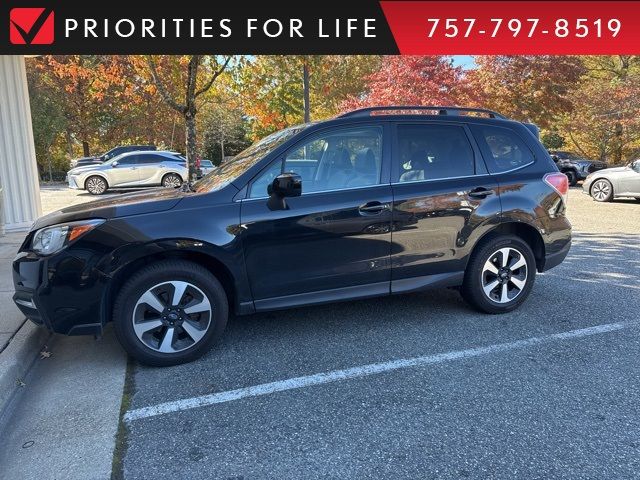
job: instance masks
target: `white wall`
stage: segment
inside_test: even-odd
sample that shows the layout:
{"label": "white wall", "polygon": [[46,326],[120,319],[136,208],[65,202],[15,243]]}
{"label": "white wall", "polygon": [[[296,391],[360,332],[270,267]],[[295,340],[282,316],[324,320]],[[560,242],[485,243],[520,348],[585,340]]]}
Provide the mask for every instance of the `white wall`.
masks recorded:
{"label": "white wall", "polygon": [[24,57],[18,56],[0,55],[0,185],[2,189],[2,216],[7,232],[27,230],[35,219],[41,214],[40,192],[34,145]]}

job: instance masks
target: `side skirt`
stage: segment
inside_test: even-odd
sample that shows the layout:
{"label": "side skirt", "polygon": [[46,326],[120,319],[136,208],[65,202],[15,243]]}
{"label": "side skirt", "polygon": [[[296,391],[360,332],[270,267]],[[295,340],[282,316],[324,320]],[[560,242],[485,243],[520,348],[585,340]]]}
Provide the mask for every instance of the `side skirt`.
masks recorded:
{"label": "side skirt", "polygon": [[[464,277],[464,271],[395,280],[391,282],[384,282],[326,290],[264,299],[254,301],[255,312],[258,312],[330,303],[383,296],[393,294],[410,293],[435,288],[441,288],[461,285]],[[246,306],[237,313],[252,313]]]}

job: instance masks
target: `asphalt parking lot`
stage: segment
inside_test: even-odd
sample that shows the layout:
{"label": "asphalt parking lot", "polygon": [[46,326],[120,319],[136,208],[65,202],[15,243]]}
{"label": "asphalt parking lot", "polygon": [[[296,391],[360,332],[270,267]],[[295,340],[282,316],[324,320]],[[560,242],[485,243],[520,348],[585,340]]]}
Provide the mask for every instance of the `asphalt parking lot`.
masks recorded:
{"label": "asphalt parking lot", "polygon": [[195,363],[162,369],[131,365],[128,374],[123,421],[113,476],[120,478],[637,478],[640,458],[640,204],[631,200],[599,205],[572,188],[569,215],[575,227],[574,246],[565,264],[539,277],[528,301],[514,314],[490,317],[470,310],[455,291],[445,290],[233,318],[220,345]]}

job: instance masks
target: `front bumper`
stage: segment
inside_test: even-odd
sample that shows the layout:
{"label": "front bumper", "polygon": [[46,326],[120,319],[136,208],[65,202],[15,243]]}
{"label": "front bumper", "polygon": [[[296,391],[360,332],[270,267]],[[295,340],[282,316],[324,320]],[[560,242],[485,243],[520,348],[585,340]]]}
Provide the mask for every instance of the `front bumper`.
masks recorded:
{"label": "front bumper", "polygon": [[591,185],[593,182],[593,177],[588,177],[587,179],[586,177],[582,185],[582,193],[588,195],[590,195],[590,191]]}
{"label": "front bumper", "polygon": [[69,188],[74,189],[80,189],[79,184],[78,177],[72,175],[67,177],[68,183]]}
{"label": "front bumper", "polygon": [[109,279],[93,266],[94,259],[85,252],[79,251],[64,251],[48,257],[42,257],[30,252],[20,252],[14,260],[12,269],[15,292],[13,299],[16,305],[29,320],[53,332],[70,335],[101,334],[106,317],[104,306],[105,294],[108,290]]}

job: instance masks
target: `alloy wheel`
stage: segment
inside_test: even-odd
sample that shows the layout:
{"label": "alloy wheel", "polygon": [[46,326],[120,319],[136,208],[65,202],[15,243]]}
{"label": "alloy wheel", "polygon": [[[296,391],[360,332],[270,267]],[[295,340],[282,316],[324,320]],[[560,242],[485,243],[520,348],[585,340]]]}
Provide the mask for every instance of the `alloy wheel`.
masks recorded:
{"label": "alloy wheel", "polygon": [[611,186],[607,181],[603,180],[598,180],[592,185],[591,193],[594,198],[599,201],[605,201],[610,196],[611,190]]}
{"label": "alloy wheel", "polygon": [[526,286],[528,273],[526,259],[522,252],[512,247],[504,247],[496,251],[488,258],[483,267],[481,277],[481,282],[484,293],[491,301],[502,304],[510,302],[516,299]]}
{"label": "alloy wheel", "polygon": [[173,280],[153,286],[141,295],[136,304],[133,312],[132,321],[134,330],[137,337],[145,346],[157,352],[164,353],[176,353],[192,347],[201,341],[211,325],[213,308],[209,299],[203,291],[196,286],[188,282]]}
{"label": "alloy wheel", "polygon": [[180,178],[176,175],[167,175],[163,180],[163,186],[165,187],[172,188],[176,188],[180,186],[182,182]]}
{"label": "alloy wheel", "polygon": [[87,182],[86,187],[89,192],[95,195],[100,195],[106,191],[106,185],[105,181],[98,177],[91,177]]}

